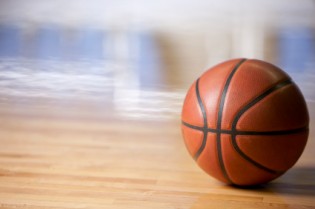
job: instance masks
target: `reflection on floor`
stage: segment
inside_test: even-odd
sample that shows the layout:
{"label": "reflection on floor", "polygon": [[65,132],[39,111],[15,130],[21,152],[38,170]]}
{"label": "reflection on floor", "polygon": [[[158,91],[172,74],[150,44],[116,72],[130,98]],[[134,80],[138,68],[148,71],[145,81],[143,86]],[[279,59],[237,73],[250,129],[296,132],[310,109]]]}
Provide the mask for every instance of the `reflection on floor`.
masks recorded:
{"label": "reflection on floor", "polygon": [[159,58],[159,50],[153,35],[146,31],[109,32],[91,28],[87,28],[68,31],[62,28],[47,26],[40,28],[29,34],[15,26],[6,25],[0,27],[0,93],[2,97],[2,103],[7,102],[14,98],[25,98],[24,104],[27,100],[35,102],[41,99],[57,100],[61,98],[69,103],[82,102],[92,100],[105,103],[109,106],[113,106],[115,111],[123,117],[148,119],[146,120],[168,119],[178,115],[180,111],[184,93],[168,89],[163,86],[162,64]]}

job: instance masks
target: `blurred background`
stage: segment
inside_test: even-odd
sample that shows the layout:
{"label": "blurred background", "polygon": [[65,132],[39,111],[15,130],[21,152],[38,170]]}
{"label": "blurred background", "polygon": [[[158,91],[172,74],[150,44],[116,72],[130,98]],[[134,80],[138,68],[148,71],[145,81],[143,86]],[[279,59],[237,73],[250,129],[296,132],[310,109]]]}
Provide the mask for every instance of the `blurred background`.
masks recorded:
{"label": "blurred background", "polygon": [[[312,104],[315,100],[315,3],[311,0],[274,0],[257,1],[243,0],[229,1],[199,0],[195,1],[175,0],[146,1],[142,0],[120,0],[116,1],[102,0],[37,1],[33,0],[0,0],[0,102],[4,109],[8,107],[17,111],[21,108],[52,115],[62,114],[71,117],[76,114],[76,106],[85,117],[91,117],[91,109],[96,114],[92,117],[106,117],[117,116],[129,119],[162,120],[179,117],[184,96],[191,83],[204,71],[213,65],[228,59],[242,57],[262,59],[279,66],[291,75],[300,87],[308,102]],[[60,108],[71,106],[73,111],[61,112]]]}

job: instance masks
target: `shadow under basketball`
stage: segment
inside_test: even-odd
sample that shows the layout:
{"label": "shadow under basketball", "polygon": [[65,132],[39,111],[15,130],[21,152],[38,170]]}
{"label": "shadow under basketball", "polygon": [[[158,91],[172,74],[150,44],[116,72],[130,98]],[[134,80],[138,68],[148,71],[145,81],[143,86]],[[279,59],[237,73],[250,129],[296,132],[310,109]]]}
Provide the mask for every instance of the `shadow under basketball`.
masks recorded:
{"label": "shadow under basketball", "polygon": [[[304,197],[308,196],[313,198],[315,195],[315,167],[299,167],[293,168],[277,179],[269,183],[265,184],[244,187],[226,186],[226,185],[218,189],[228,191],[228,194],[222,194],[219,192],[210,192],[206,194],[201,193],[197,200],[192,205],[189,209],[198,209],[221,208],[231,209],[240,208],[252,208],[253,204],[258,208],[272,209],[273,208],[287,208],[289,204],[295,203],[296,208],[304,207],[310,203],[306,203],[302,200],[297,205],[294,201],[296,200],[296,196]],[[271,205],[270,202],[274,202]]]}
{"label": "shadow under basketball", "polygon": [[281,176],[275,180],[269,183],[259,185],[247,186],[243,187],[239,186],[233,186],[234,188],[242,190],[246,190],[254,192],[256,191],[259,192],[274,193],[285,194],[304,195],[315,196],[315,167],[297,167],[291,169]]}
{"label": "shadow under basketball", "polygon": [[286,172],[283,176],[280,177],[276,180],[265,185],[262,191],[269,192],[274,192],[286,194],[302,195],[306,195],[315,196],[315,167],[295,167]]}

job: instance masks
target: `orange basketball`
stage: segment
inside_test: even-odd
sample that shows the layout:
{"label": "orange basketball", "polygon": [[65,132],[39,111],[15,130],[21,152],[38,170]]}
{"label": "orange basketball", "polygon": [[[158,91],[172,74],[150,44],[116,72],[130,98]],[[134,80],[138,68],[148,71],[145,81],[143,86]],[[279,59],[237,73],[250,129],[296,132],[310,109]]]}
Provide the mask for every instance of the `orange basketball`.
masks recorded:
{"label": "orange basketball", "polygon": [[182,111],[182,132],[185,144],[190,154],[201,168],[210,175],[223,182],[234,185],[246,186],[265,183],[278,177],[294,165],[302,153],[307,142],[309,118],[305,101],[297,86],[285,72],[273,65],[260,60],[234,59],[217,65],[207,71],[193,83],[186,96]]}

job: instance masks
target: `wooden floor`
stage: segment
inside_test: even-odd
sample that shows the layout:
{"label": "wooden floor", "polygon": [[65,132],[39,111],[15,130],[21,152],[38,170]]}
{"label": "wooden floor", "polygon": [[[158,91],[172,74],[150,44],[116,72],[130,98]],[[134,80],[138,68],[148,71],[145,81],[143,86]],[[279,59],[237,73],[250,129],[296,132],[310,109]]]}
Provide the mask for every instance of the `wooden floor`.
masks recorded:
{"label": "wooden floor", "polygon": [[[311,32],[314,27],[314,10],[310,1],[293,2],[282,1],[278,3],[262,1],[253,10],[249,0],[242,4],[247,12],[244,17],[238,0],[230,9],[229,3],[217,4],[213,1],[205,1],[199,6],[194,3],[185,5],[176,0],[153,4],[140,0],[146,6],[118,4],[108,1],[84,1],[77,2],[55,1],[39,3],[31,0],[23,5],[22,1],[2,1],[0,9],[0,209],[95,209],[99,208],[120,209],[256,209],[283,208],[298,209],[315,208],[315,76],[314,47],[310,48],[315,40]],[[309,141],[302,156],[295,166],[282,176],[268,184],[250,188],[238,188],[223,184],[203,172],[189,155],[182,138],[180,126],[180,114],[185,94],[190,84],[209,66],[225,59],[244,56],[260,58],[283,66],[301,88],[306,98],[311,119]],[[125,30],[129,19],[130,26],[142,21],[152,30]],[[104,24],[109,24],[109,19],[118,20],[115,26],[107,28]],[[132,14],[139,18],[132,21]],[[184,10],[176,5],[184,5]],[[110,8],[104,12],[103,8]]]}
{"label": "wooden floor", "polygon": [[[39,97],[34,96],[35,89],[18,89],[16,82],[14,87],[6,88],[2,86],[0,109],[0,208],[131,208],[190,208],[194,209],[225,208],[251,209],[256,208],[315,208],[315,198],[314,124],[311,124],[311,133],[308,144],[303,155],[294,168],[278,179],[266,185],[247,189],[235,188],[221,183],[207,175],[198,167],[188,154],[184,145],[180,130],[180,108],[184,94],[183,92],[161,91],[155,90],[139,91],[136,97],[130,97],[126,105],[123,99],[114,97],[107,100],[97,96],[89,98],[70,97],[71,92],[61,96],[50,94]],[[309,108],[313,120],[315,104],[310,102]],[[132,98],[138,101],[134,104]],[[83,92],[86,97],[88,92]],[[154,107],[154,103],[160,104]]]}

